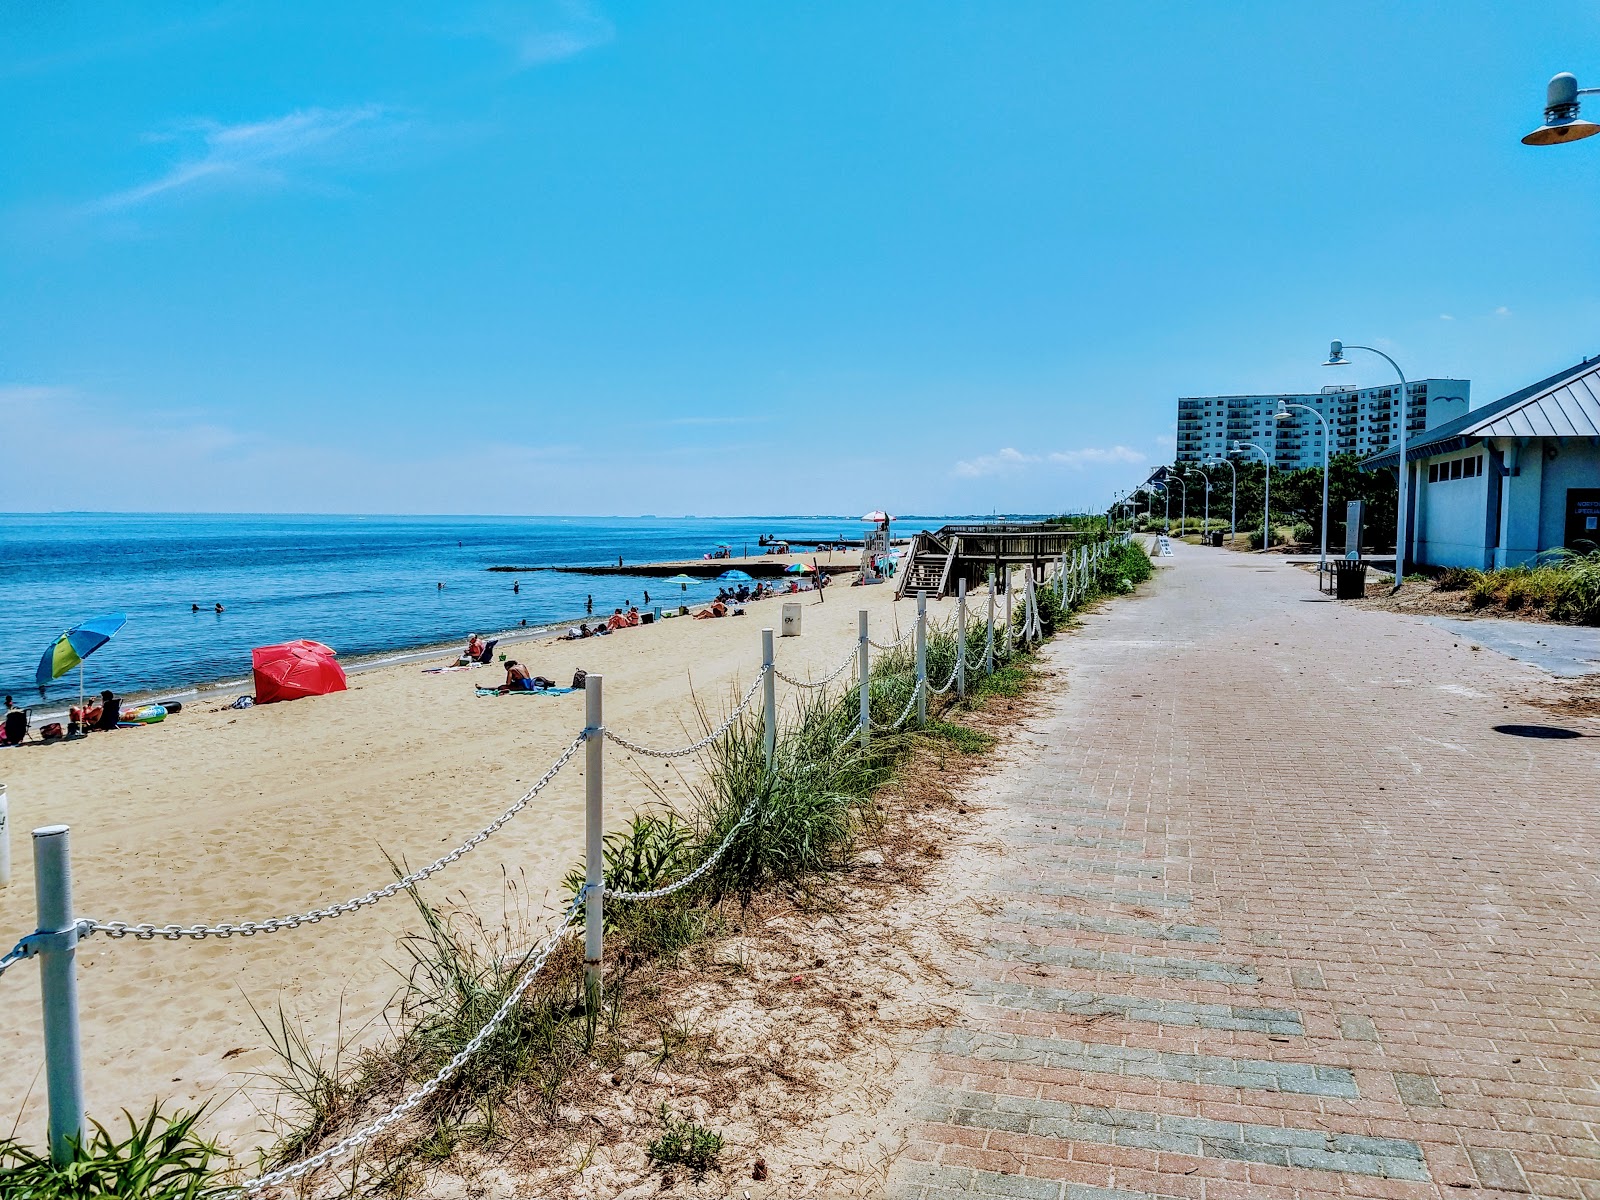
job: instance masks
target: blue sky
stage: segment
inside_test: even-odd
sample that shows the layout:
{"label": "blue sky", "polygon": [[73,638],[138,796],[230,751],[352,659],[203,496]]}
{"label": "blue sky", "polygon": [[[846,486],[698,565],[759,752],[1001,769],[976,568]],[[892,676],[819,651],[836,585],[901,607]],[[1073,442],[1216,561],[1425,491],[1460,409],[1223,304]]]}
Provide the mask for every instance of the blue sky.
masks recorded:
{"label": "blue sky", "polygon": [[[1100,505],[1169,454],[1177,395],[1318,388],[1329,338],[1384,345],[1413,376],[1467,376],[1477,404],[1600,350],[1596,204],[1600,140],[1539,151],[1520,146],[1555,70],[1600,84],[1600,12],[1593,3],[1092,3],[519,3],[404,6],[342,2],[6,5],[0,22],[0,510],[98,509],[557,513],[1050,510]],[[1382,382],[1378,359],[1339,377]]]}

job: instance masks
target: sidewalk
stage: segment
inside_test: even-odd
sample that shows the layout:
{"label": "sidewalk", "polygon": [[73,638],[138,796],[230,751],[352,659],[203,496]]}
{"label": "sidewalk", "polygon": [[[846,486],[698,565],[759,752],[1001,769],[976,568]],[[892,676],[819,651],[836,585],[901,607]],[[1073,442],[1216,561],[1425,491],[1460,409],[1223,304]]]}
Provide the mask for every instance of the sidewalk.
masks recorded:
{"label": "sidewalk", "polygon": [[961,1021],[939,1033],[922,1079],[907,1086],[917,1123],[890,1180],[894,1200],[964,1196],[1096,1200],[1533,1195],[1600,1198],[1600,872],[1600,740],[1512,737],[1494,727],[1556,723],[1600,737],[1600,719],[1554,716],[1522,699],[1552,686],[1539,672],[1414,618],[1345,608],[1317,594],[1313,577],[1236,554],[1177,544],[1143,595],[1107,606],[1046,651],[1066,681],[1054,703],[1029,724],[1042,745],[1002,786],[994,827],[1001,832],[976,953],[955,967],[970,980]]}

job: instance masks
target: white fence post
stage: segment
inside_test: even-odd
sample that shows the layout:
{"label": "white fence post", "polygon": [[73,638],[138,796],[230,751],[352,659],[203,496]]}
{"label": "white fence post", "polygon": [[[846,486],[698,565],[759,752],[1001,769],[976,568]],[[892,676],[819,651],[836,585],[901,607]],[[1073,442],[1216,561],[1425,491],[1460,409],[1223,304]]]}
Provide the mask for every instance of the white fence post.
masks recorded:
{"label": "white fence post", "polygon": [[957,664],[956,668],[957,696],[963,700],[966,696],[966,661],[967,647],[966,624],[966,601],[967,581],[962,577],[958,582],[957,636]]}
{"label": "white fence post", "polygon": [[585,954],[587,1001],[591,1012],[598,1012],[603,978],[604,863],[603,768],[604,735],[601,674],[588,674],[585,680],[586,705],[585,782],[586,855]]}
{"label": "white fence post", "polygon": [[860,721],[862,743],[864,748],[868,744],[870,737],[870,667],[869,616],[867,610],[858,610],[858,658]]}
{"label": "white fence post", "polygon": [[9,887],[11,876],[11,863],[10,834],[7,791],[5,783],[0,783],[0,887]]}
{"label": "white fence post", "polygon": [[995,667],[994,640],[995,616],[995,580],[991,578],[988,586],[984,669],[986,675],[993,674]]}
{"label": "white fence post", "polygon": [[1025,577],[1025,622],[1029,643],[1036,643],[1042,636],[1036,603],[1035,590],[1035,581],[1030,567]]}
{"label": "white fence post", "polygon": [[52,825],[33,830],[33,841],[38,932],[47,936],[40,944],[39,954],[48,1109],[48,1142],[52,1160],[58,1164],[69,1162],[84,1133],[84,1107],[75,968],[77,935],[72,899],[68,825]]}
{"label": "white fence post", "polygon": [[762,642],[764,721],[763,737],[767,768],[771,769],[775,755],[777,724],[774,630],[765,627],[762,631]]}
{"label": "white fence post", "polygon": [[1004,600],[1005,656],[1009,659],[1013,653],[1012,608],[1012,579],[1010,566],[1005,566],[1004,571]]}
{"label": "white fence post", "polygon": [[927,590],[919,590],[915,644],[917,691],[917,717],[919,727],[926,725],[927,717],[926,621]]}

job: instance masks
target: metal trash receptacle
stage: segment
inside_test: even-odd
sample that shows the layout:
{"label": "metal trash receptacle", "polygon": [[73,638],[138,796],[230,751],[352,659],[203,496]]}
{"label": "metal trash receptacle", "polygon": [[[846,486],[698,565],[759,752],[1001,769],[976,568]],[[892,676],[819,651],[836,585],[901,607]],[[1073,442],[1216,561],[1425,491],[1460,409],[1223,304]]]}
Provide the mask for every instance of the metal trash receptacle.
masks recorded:
{"label": "metal trash receptacle", "polygon": [[1223,544],[1223,533],[1220,531],[1213,531],[1210,535],[1210,545],[1219,549]]}
{"label": "metal trash receptacle", "polygon": [[801,604],[793,602],[785,602],[782,607],[781,628],[781,637],[801,636]]}
{"label": "metal trash receptacle", "polygon": [[1335,573],[1335,598],[1342,600],[1363,598],[1365,594],[1367,563],[1361,560],[1338,560],[1333,564]]}

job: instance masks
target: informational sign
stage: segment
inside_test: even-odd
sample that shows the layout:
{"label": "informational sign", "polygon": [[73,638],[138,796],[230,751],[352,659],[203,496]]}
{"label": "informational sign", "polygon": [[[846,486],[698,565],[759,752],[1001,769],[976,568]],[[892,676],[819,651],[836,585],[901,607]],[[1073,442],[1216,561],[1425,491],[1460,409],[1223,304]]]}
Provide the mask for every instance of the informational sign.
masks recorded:
{"label": "informational sign", "polygon": [[1346,559],[1359,559],[1363,530],[1363,501],[1347,501],[1346,530]]}
{"label": "informational sign", "polygon": [[1576,552],[1586,553],[1600,549],[1600,488],[1568,488],[1567,499],[1564,546]]}

